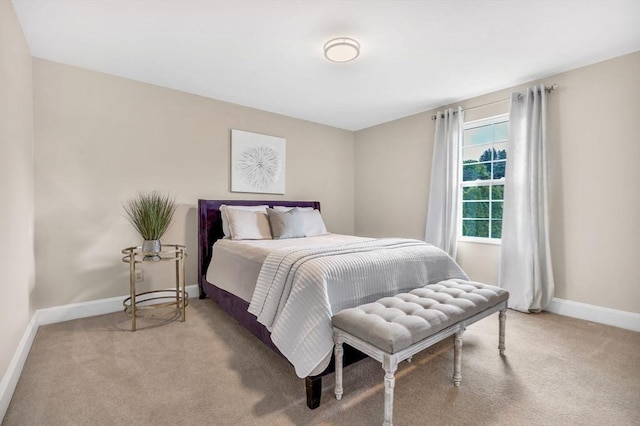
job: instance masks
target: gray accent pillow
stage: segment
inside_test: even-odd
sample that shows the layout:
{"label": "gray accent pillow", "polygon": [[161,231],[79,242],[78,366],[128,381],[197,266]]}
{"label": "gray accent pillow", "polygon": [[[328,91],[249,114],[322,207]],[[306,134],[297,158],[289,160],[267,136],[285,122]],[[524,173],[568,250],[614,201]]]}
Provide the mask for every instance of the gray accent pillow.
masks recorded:
{"label": "gray accent pillow", "polygon": [[286,211],[278,211],[271,208],[266,208],[273,238],[274,239],[283,239],[305,237],[305,223],[300,211],[296,208]]}

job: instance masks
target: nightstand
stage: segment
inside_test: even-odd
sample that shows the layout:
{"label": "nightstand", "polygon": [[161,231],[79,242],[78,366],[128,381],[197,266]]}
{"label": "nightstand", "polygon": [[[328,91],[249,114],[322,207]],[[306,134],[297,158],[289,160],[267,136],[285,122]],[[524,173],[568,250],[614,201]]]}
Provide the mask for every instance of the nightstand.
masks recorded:
{"label": "nightstand", "polygon": [[[186,246],[175,244],[162,244],[162,251],[158,253],[144,253],[141,247],[129,247],[122,250],[123,257],[122,261],[129,264],[130,280],[130,296],[123,301],[124,311],[130,315],[132,320],[132,331],[136,331],[138,317],[143,316],[143,312],[159,308],[175,308],[176,318],[184,322],[186,318],[186,307],[188,303],[188,295],[185,290],[185,270],[184,259],[186,255]],[[154,290],[140,293],[136,293],[136,266],[143,264],[148,265],[159,264],[167,262],[175,262],[175,289],[163,290]],[[155,258],[150,257],[155,254]]]}

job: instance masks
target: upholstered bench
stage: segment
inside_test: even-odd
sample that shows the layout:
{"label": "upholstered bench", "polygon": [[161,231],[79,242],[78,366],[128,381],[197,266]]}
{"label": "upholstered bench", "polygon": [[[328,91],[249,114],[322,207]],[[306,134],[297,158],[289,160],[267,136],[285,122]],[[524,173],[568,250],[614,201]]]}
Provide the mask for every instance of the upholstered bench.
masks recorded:
{"label": "upholstered bench", "polygon": [[462,334],[467,326],[487,316],[499,311],[499,349],[501,356],[505,349],[504,341],[507,303],[509,295],[507,291],[497,287],[475,282],[455,279],[442,281],[390,297],[382,298],[374,302],[338,312],[333,318],[336,369],[335,392],[336,398],[340,400],[343,393],[342,385],[343,349],[342,344],[346,343],[382,363],[385,373],[384,425],[392,425],[394,376],[398,363],[406,359],[410,361],[413,355],[454,334],[454,368],[453,381],[455,386],[459,386],[461,381],[461,362]]}

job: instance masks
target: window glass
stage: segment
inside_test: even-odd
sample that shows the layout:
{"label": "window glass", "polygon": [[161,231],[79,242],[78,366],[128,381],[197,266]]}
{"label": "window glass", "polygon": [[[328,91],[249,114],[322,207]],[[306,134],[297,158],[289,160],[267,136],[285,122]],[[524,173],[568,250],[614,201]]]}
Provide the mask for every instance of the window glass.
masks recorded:
{"label": "window glass", "polygon": [[497,239],[501,239],[502,225],[502,220],[492,220],[491,223],[491,238]]}
{"label": "window glass", "polygon": [[463,236],[474,237],[489,238],[489,220],[463,220]]}
{"label": "window glass", "polygon": [[462,224],[461,237],[483,238],[496,240],[501,238],[502,228],[504,183],[506,170],[507,155],[508,117],[504,115],[474,122],[465,123],[463,133],[462,156],[462,182],[460,220]]}
{"label": "window glass", "polygon": [[505,176],[506,165],[506,161],[495,161],[497,162],[493,162],[493,179],[503,179]]}
{"label": "window glass", "polygon": [[492,186],[491,187],[491,199],[496,200],[503,200],[504,198],[503,193],[504,195],[504,185],[494,185]]}
{"label": "window glass", "polygon": [[485,180],[491,178],[491,163],[487,164],[467,164],[463,165],[463,181],[468,181]]}
{"label": "window glass", "polygon": [[506,152],[507,146],[506,142],[502,142],[504,143],[495,143],[493,146],[493,159],[496,160],[505,160],[507,157]]}
{"label": "window glass", "polygon": [[475,127],[471,129],[465,131],[464,137],[465,139],[465,146],[469,146],[489,143],[493,141],[493,125],[485,125],[483,126]]}
{"label": "window glass", "polygon": [[495,219],[502,219],[503,203],[504,202],[492,202],[491,205],[492,209],[491,214],[492,212],[492,218]]}
{"label": "window glass", "polygon": [[480,186],[478,187],[469,187],[463,188],[463,200],[484,200],[489,199],[489,186]]}
{"label": "window glass", "polygon": [[471,201],[469,202],[463,202],[463,219],[483,218],[490,218],[490,202],[483,202]]}
{"label": "window glass", "polygon": [[463,147],[463,163],[466,164],[472,163],[476,163],[480,161],[487,161],[485,160],[480,160],[487,149],[487,145],[481,145],[477,146]]}
{"label": "window glass", "polygon": [[494,141],[506,141],[508,137],[508,121],[506,121],[501,123],[497,123],[493,126],[494,136]]}

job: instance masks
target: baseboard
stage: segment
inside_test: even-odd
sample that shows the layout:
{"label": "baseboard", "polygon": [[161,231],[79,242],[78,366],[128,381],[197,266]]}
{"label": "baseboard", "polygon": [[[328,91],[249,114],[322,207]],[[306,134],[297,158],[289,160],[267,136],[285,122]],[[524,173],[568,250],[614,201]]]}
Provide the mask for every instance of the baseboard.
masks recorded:
{"label": "baseboard", "polygon": [[34,313],[24,333],[4,375],[0,384],[0,424],[4,417],[9,405],[23,368],[34,339],[38,329],[37,319]]}
{"label": "baseboard", "polygon": [[[128,296],[120,296],[111,298],[78,303],[71,304],[36,310],[31,319],[0,383],[0,423],[4,418],[38,329],[42,325],[116,312],[123,310],[122,302]],[[184,287],[190,298],[197,297],[199,293],[197,284]]]}
{"label": "baseboard", "polygon": [[[42,309],[36,311],[38,318],[38,325],[43,325],[61,322],[76,319],[116,312],[123,309],[122,301],[129,296],[120,296],[111,298],[71,304]],[[191,298],[198,294],[198,285],[191,285],[184,288]]]}
{"label": "baseboard", "polygon": [[546,311],[557,314],[594,322],[617,327],[633,331],[640,332],[640,314],[603,307],[577,302],[555,298],[553,298]]}

